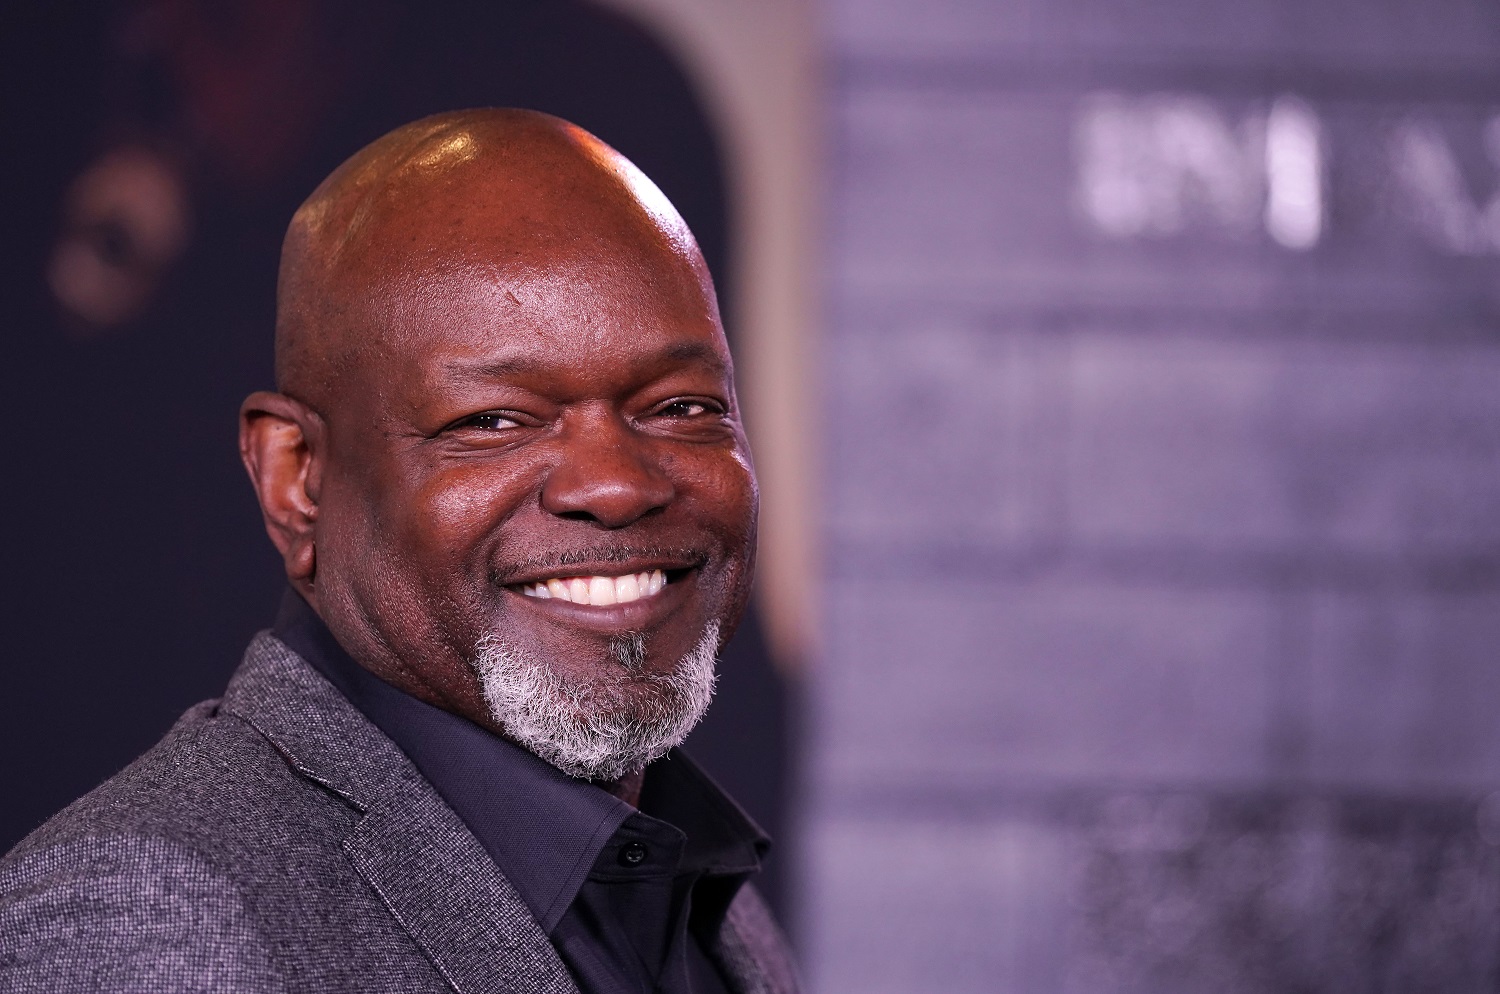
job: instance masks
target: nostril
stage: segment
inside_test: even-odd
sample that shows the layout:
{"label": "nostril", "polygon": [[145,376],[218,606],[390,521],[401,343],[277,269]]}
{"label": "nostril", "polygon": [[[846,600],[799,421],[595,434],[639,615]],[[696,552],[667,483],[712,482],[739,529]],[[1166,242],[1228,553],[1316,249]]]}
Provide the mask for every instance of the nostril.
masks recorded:
{"label": "nostril", "polygon": [[[565,520],[595,523],[611,527],[611,523],[599,515],[586,510],[564,510],[553,512],[556,517]],[[653,506],[638,514],[630,516],[626,523],[662,514],[666,508],[662,506]]]}

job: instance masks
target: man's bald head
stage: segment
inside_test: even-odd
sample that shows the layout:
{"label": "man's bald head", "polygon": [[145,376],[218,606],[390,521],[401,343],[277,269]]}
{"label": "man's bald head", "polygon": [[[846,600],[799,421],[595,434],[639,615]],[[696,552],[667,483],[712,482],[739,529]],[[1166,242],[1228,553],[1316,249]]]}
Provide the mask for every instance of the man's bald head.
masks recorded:
{"label": "man's bald head", "polygon": [[628,160],[582,129],[544,113],[513,109],[478,109],[437,114],[397,129],[358,152],[331,174],[295,213],[283,245],[278,291],[276,367],[277,388],[327,415],[340,385],[348,383],[362,356],[381,346],[393,301],[420,295],[422,278],[473,265],[498,285],[521,286],[530,275],[591,255],[674,254],[686,263],[694,279],[706,279],[706,268],[688,227],[659,189]]}

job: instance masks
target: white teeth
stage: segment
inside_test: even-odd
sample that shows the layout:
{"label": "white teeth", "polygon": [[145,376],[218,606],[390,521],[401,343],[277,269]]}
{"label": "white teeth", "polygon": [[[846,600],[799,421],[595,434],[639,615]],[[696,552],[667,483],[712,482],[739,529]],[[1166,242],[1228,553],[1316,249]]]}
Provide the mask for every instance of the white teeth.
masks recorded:
{"label": "white teeth", "polygon": [[524,585],[520,590],[524,595],[540,599],[557,599],[579,604],[603,606],[631,602],[656,595],[667,585],[663,570],[656,569],[618,577],[601,576],[556,578]]}

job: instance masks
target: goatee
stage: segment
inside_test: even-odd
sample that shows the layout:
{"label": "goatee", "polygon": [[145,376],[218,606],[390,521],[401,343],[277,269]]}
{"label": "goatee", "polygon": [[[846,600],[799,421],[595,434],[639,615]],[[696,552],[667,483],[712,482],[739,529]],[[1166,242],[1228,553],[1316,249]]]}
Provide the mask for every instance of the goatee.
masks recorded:
{"label": "goatee", "polygon": [[474,664],[492,717],[511,739],[567,774],[586,780],[615,781],[639,770],[683,741],[707,710],[714,691],[719,624],[711,621],[694,648],[665,674],[645,673],[646,639],[641,633],[627,632],[610,640],[610,654],[621,670],[591,682],[565,683],[546,663],[510,646],[494,635],[484,637],[475,648]]}

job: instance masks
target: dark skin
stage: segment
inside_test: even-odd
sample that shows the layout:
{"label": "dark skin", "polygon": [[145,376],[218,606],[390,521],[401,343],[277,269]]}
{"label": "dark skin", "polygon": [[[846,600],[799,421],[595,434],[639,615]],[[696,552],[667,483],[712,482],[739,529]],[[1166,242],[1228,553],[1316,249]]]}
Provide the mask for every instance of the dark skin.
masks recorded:
{"label": "dark skin", "polygon": [[[610,149],[568,124],[530,112],[490,110],[444,115],[401,128],[342,165],[297,213],[284,248],[278,307],[278,391],[251,394],[241,410],[241,453],[289,579],[359,664],[412,695],[505,735],[487,709],[471,660],[476,642],[490,632],[548,662],[565,681],[610,683],[629,700],[652,693],[609,652],[610,638],[628,630],[646,634],[645,673],[664,673],[693,648],[713,620],[726,641],[745,605],[753,563],[757,490],[733,389],[732,369],[709,276],[690,233],[653,185]],[[657,569],[671,580],[657,595],[611,606],[525,597],[523,586],[549,579],[617,575]],[[641,770],[605,787],[631,803],[638,801]]]}

